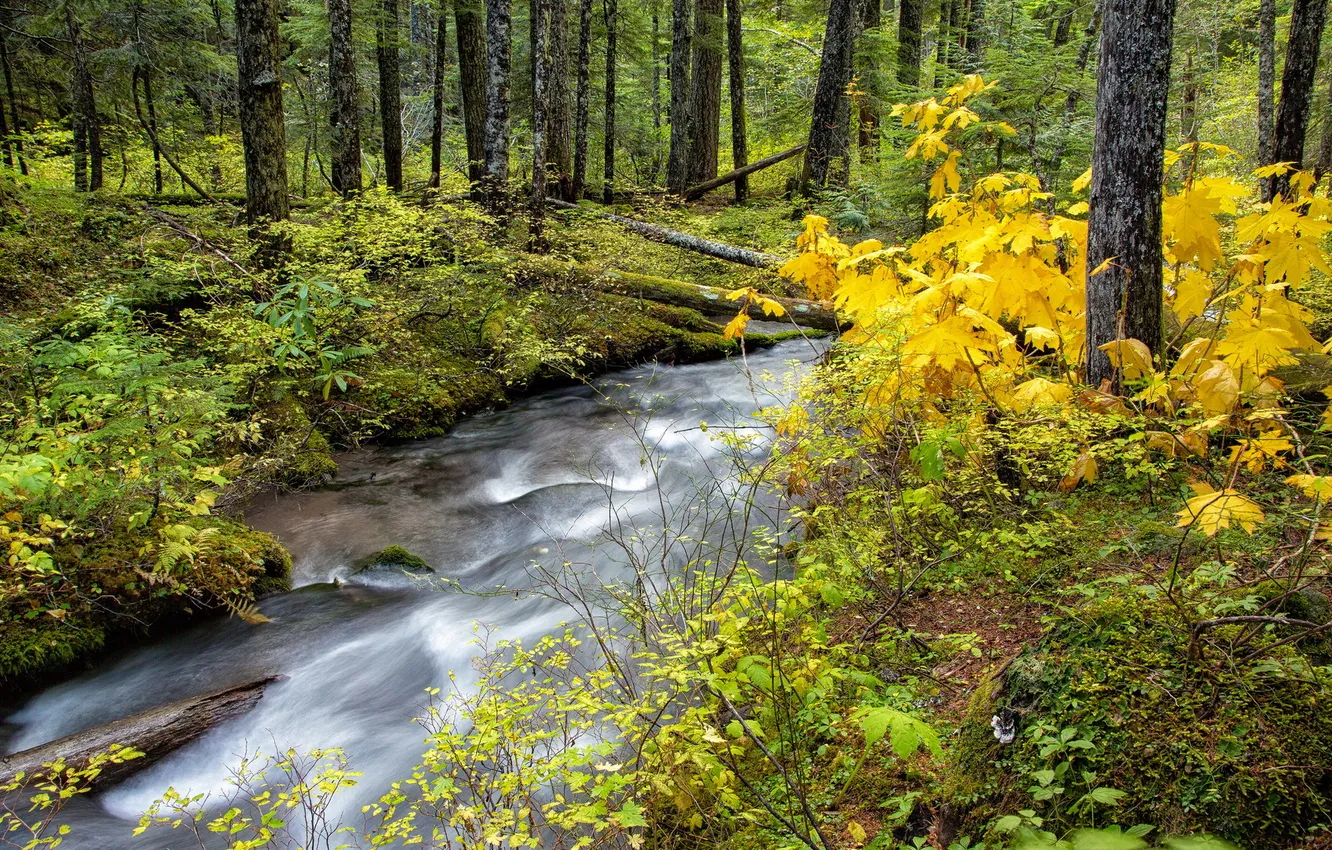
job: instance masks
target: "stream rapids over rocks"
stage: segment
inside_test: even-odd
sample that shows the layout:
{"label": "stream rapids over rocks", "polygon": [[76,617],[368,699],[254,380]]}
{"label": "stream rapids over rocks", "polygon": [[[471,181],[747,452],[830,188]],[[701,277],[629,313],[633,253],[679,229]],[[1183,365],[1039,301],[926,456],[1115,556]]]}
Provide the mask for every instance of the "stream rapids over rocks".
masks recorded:
{"label": "stream rapids over rocks", "polygon": [[[768,429],[751,428],[755,410],[789,401],[793,374],[806,371],[826,346],[821,342],[793,341],[742,358],[680,367],[650,365],[605,376],[594,384],[551,391],[463,422],[448,437],[350,452],[341,458],[337,482],[323,489],[267,497],[251,507],[246,521],[277,536],[294,556],[293,591],[261,600],[260,609],[273,622],[253,626],[234,618],[215,618],[102,663],[87,673],[38,693],[5,721],[10,732],[4,750],[16,752],[168,702],[270,674],[282,674],[252,712],[221,726],[103,794],[75,799],[61,816],[74,829],[62,846],[76,850],[193,847],[194,836],[162,827],[130,837],[139,815],[169,787],[194,793],[220,792],[240,754],[310,747],[341,747],[360,776],[357,786],[339,793],[330,816],[356,828],[362,825],[361,809],[420,761],[426,732],[411,721],[425,706],[427,686],[447,687],[452,670],[461,689],[474,685],[475,632],[480,625],[507,639],[533,640],[576,618],[571,608],[550,597],[521,591],[532,584],[531,564],[579,563],[607,581],[624,574],[625,552],[606,540],[609,532],[661,528],[663,512],[674,522],[702,497],[727,504],[724,494],[735,477],[734,453],[717,438],[721,432],[758,434],[742,459],[757,460],[768,452]],[[357,572],[357,564],[390,544],[405,547],[435,567],[434,577],[381,569]]]}

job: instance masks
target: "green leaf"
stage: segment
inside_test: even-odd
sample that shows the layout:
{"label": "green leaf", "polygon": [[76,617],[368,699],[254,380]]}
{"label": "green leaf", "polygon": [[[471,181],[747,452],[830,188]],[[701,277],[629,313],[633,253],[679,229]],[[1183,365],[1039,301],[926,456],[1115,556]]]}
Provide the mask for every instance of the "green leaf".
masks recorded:
{"label": "green leaf", "polygon": [[1072,838],[1073,847],[1077,850],[1136,850],[1147,847],[1147,843],[1139,837],[1108,830],[1083,829],[1075,833]]}
{"label": "green leaf", "polygon": [[832,607],[836,607],[841,605],[845,601],[845,597],[841,590],[835,585],[825,582],[820,591],[821,596],[825,604]]}
{"label": "green leaf", "polygon": [[625,803],[615,815],[616,818],[622,827],[646,827],[647,823],[641,807],[632,801]]}
{"label": "green leaf", "polygon": [[1101,786],[1094,789],[1086,795],[1096,802],[1108,805],[1117,805],[1122,798],[1126,796],[1126,792],[1121,791],[1110,787]]}

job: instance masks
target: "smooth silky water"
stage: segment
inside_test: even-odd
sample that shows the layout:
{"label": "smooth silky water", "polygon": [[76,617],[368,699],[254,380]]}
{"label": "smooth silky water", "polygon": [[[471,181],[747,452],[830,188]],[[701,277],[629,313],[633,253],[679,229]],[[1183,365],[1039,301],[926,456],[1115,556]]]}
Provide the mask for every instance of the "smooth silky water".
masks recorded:
{"label": "smooth silky water", "polygon": [[[472,685],[478,623],[504,638],[532,640],[575,618],[570,608],[545,596],[519,592],[533,583],[531,564],[583,563],[604,579],[616,578],[625,554],[603,538],[609,528],[661,527],[661,515],[685,512],[703,490],[733,476],[734,464],[717,433],[747,428],[756,409],[787,401],[792,371],[805,371],[825,347],[821,342],[794,341],[734,360],[678,367],[649,366],[605,376],[594,385],[556,390],[465,421],[446,437],[342,455],[337,483],[324,489],[263,498],[246,514],[248,523],[277,535],[294,556],[293,591],[261,600],[260,609],[273,622],[254,626],[232,618],[214,618],[40,693],[5,720],[13,732],[4,749],[15,752],[173,700],[276,673],[286,678],[269,686],[258,707],[97,797],[77,799],[64,813],[73,830],[64,848],[180,848],[193,846],[193,837],[161,826],[132,839],[138,815],[169,786],[194,793],[220,791],[240,754],[289,748],[342,747],[361,779],[336,799],[332,818],[359,828],[362,808],[420,761],[425,732],[410,720],[421,712],[427,686],[447,686],[451,670],[462,688]],[[356,562],[393,543],[404,546],[469,591],[507,591],[482,595],[439,590],[438,584],[394,572],[355,573]],[[751,456],[765,454],[767,432],[759,427]],[[657,451],[660,462],[643,464],[645,445]]]}

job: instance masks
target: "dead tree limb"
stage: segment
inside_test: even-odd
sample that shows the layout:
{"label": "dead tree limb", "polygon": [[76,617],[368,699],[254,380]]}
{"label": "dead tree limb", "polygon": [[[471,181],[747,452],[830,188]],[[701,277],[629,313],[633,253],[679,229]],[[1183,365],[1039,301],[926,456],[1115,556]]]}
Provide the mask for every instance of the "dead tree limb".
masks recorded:
{"label": "dead tree limb", "polygon": [[647,239],[731,262],[758,268],[775,268],[784,262],[782,258],[774,255],[733,246],[684,233],[656,225],[555,199],[550,197],[547,201],[552,207],[589,213],[609,220]]}
{"label": "dead tree limb", "polygon": [[749,164],[720,176],[698,184],[687,189],[684,194],[684,200],[693,201],[698,199],[708,192],[733,182],[740,178],[772,166],[791,158],[804,151],[806,144],[802,143],[794,147]]}
{"label": "dead tree limb", "polygon": [[109,787],[159,760],[176,749],[198,738],[214,727],[250,711],[262,697],[266,686],[282,677],[270,676],[243,684],[174,702],[56,740],[0,759],[0,787],[10,783],[21,772],[29,782],[33,776],[43,772],[43,765],[62,759],[69,766],[83,766],[94,755],[106,751],[115,743],[143,752],[145,756],[120,763],[107,763],[91,783],[93,789]]}
{"label": "dead tree limb", "polygon": [[189,176],[185,172],[166,148],[160,143],[157,133],[145,118],[140,107],[136,76],[133,86],[133,103],[137,119],[150,143],[159,151],[168,164],[189,187],[210,203],[217,203],[216,199]]}

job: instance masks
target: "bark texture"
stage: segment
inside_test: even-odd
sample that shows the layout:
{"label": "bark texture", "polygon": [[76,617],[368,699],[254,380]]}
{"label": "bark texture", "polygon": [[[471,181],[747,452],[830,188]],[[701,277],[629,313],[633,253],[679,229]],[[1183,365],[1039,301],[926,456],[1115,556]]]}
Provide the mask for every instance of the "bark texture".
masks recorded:
{"label": "bark texture", "polygon": [[355,51],[352,39],[352,15],[351,0],[326,0],[330,29],[329,85],[332,103],[330,113],[331,180],[334,189],[345,198],[362,189],[359,101]]}
{"label": "bark texture", "polygon": [[486,33],[479,0],[455,0],[455,26],[458,48],[460,90],[468,160],[468,174],[470,182],[477,184],[483,179],[485,171],[485,129],[487,106],[487,80],[486,76],[487,58]]}
{"label": "bark texture", "polygon": [[605,82],[605,124],[603,138],[604,145],[603,182],[603,203],[610,205],[613,201],[615,170],[616,119],[617,34],[618,22],[617,0],[603,0],[603,8],[605,27],[607,32]]}
{"label": "bark texture", "polygon": [[[1275,108],[1275,49],[1276,27],[1276,0],[1260,0],[1258,55],[1257,128],[1257,164],[1263,166],[1273,163],[1273,135]],[[1264,199],[1270,199],[1268,181],[1263,180]]]}
{"label": "bark texture", "polygon": [[585,191],[590,103],[590,61],[591,37],[592,0],[579,0],[579,23],[578,60],[576,92],[575,143],[571,190],[572,200],[581,199]]}
{"label": "bark texture", "polygon": [[500,210],[504,206],[508,175],[508,151],[510,130],[511,0],[486,0],[487,66],[487,103],[485,133],[485,162],[486,200],[492,209]]}
{"label": "bark texture", "polygon": [[629,218],[599,211],[556,200],[547,200],[550,205],[560,208],[594,213],[652,241],[673,246],[736,263],[759,268],[773,268],[784,263],[781,257],[721,243]]}
{"label": "bark texture", "polygon": [[533,14],[531,23],[533,38],[533,73],[532,182],[529,204],[530,212],[530,249],[541,252],[544,248],[543,222],[547,185],[546,162],[547,130],[549,119],[548,102],[548,85],[552,72],[549,44],[551,9],[551,0],[534,0],[532,8]]}
{"label": "bark texture", "polygon": [[128,746],[145,753],[143,757],[116,764],[107,764],[91,782],[93,791],[106,788],[149,766],[176,749],[196,739],[212,728],[251,710],[263,696],[265,687],[280,677],[268,677],[240,685],[174,702],[63,738],[41,746],[0,758],[0,786],[8,784],[20,771],[29,777],[42,772],[42,764],[62,759],[71,766],[83,766],[94,755],[107,751],[112,744]]}
{"label": "bark texture", "polygon": [[549,52],[552,72],[549,79],[548,170],[557,186],[559,196],[566,200],[574,200],[572,189],[572,108],[569,68],[569,0],[552,0],[550,19]]}
{"label": "bark texture", "polygon": [[[1305,140],[1327,4],[1327,0],[1295,0],[1291,18],[1291,25],[1282,80],[1281,97],[1274,124],[1273,162],[1290,162],[1298,168],[1303,168]],[[1271,196],[1288,194],[1290,185],[1289,174],[1274,177],[1271,184]]]}
{"label": "bark texture", "polygon": [[671,126],[667,173],[668,189],[675,194],[682,194],[689,184],[690,82],[690,71],[691,13],[690,0],[672,0],[672,42],[669,71],[671,91],[669,113],[669,120]]}
{"label": "bark texture", "polygon": [[289,214],[286,146],[281,69],[282,48],[279,30],[280,0],[235,0],[239,113],[246,167],[247,219],[252,225],[267,220],[285,220]]}
{"label": "bark texture", "polygon": [[402,163],[403,159],[401,84],[399,45],[399,32],[400,26],[398,0],[383,0],[376,30],[376,53],[379,75],[379,86],[382,144],[386,183],[391,190],[400,191],[403,185]]}
{"label": "bark texture", "polygon": [[722,74],[722,43],[724,0],[695,0],[689,111],[689,182],[700,182],[716,176],[719,148],[720,106]]}
{"label": "bark texture", "polygon": [[836,183],[846,180],[850,147],[849,140],[850,100],[845,91],[853,76],[854,46],[859,27],[857,3],[853,0],[832,0],[830,8],[813,108],[810,136],[805,154],[804,183],[806,191],[810,185],[823,186],[831,179]]}
{"label": "bark texture", "polygon": [[[726,13],[733,169],[740,172],[748,162],[745,91],[745,67],[743,47],[743,11],[742,0],[726,0]],[[734,182],[736,204],[746,203],[749,195],[748,172],[736,175]],[[879,0],[869,0],[876,7]]]}
{"label": "bark texture", "polygon": [[91,74],[88,64],[87,49],[82,37],[81,25],[74,11],[72,3],[67,0],[64,11],[73,64],[72,97],[74,108],[74,151],[75,188],[79,191],[96,191],[103,186],[103,160],[100,129]]}
{"label": "bark texture", "polygon": [[[1157,356],[1161,348],[1162,262],[1161,232],[1163,164],[1175,0],[1103,0],[1101,50],[1097,76],[1096,117],[1088,226],[1086,380],[1095,388],[1107,380],[1116,383],[1117,372],[1100,346],[1119,339],[1139,339]],[[1105,270],[1092,274],[1107,259],[1111,261]]]}
{"label": "bark texture", "polygon": [[915,88],[920,85],[920,70],[922,54],[922,40],[921,36],[924,0],[900,0],[898,23],[898,64],[897,73],[899,84]]}
{"label": "bark texture", "polygon": [[428,183],[429,188],[439,188],[441,181],[444,127],[445,123],[445,86],[448,42],[447,37],[447,0],[441,0],[438,11],[435,32],[432,89],[431,162],[431,171]]}

